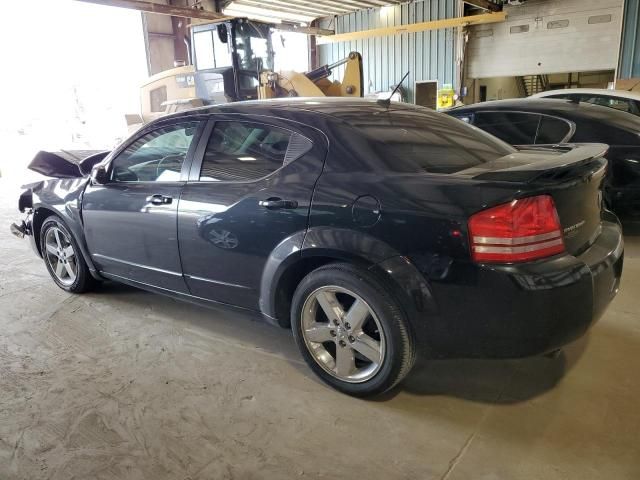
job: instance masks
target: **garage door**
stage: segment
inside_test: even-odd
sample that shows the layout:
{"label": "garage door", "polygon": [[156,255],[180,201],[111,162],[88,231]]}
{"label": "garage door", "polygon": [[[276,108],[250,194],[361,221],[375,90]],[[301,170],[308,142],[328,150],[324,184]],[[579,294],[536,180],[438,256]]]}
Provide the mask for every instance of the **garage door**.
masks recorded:
{"label": "garage door", "polygon": [[508,15],[507,22],[471,28],[468,51],[468,77],[473,78],[542,74],[615,69],[617,64],[623,0],[530,0],[521,6],[504,7]]}

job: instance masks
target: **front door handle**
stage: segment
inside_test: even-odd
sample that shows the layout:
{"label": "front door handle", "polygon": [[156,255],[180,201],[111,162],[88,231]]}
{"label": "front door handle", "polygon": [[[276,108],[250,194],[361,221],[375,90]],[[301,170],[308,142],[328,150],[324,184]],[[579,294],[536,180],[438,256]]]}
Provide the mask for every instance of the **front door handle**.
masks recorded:
{"label": "front door handle", "polygon": [[259,206],[272,210],[279,209],[294,209],[298,207],[298,202],[293,200],[286,200],[276,197],[271,197],[265,200],[261,200],[258,202]]}
{"label": "front door handle", "polygon": [[172,203],[172,197],[159,194],[155,194],[146,198],[146,201],[154,205],[167,205]]}

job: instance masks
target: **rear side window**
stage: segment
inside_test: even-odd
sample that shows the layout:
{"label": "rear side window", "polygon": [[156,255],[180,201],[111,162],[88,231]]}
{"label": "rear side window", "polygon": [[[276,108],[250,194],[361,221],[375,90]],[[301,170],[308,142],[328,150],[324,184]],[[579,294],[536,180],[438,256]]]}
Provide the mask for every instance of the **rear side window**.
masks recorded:
{"label": "rear side window", "polygon": [[389,111],[384,118],[354,124],[365,136],[374,152],[383,160],[386,167],[395,172],[424,172],[444,174],[455,173],[496,159],[515,152],[510,146],[472,126],[443,114],[435,114],[427,115],[413,111]]}
{"label": "rear side window", "polygon": [[634,114],[639,114],[636,104],[633,100],[608,96],[581,94],[582,95],[576,96],[580,102],[595,104]]}
{"label": "rear side window", "polygon": [[[259,179],[276,171],[288,161],[287,153],[296,150],[298,157],[311,147],[310,141],[307,145],[299,146],[301,136],[280,128],[264,124],[249,122],[221,121],[216,123],[206,149],[200,175],[200,181],[250,181]],[[291,150],[289,147],[293,136],[294,140]]]}
{"label": "rear side window", "polygon": [[534,114],[515,112],[477,112],[474,116],[474,125],[512,145],[521,145],[534,144],[540,120],[540,115]]}
{"label": "rear side window", "polygon": [[617,126],[603,122],[595,121],[585,121],[578,122],[575,135],[571,140],[575,142],[598,142],[607,144],[612,146],[617,145],[636,146],[640,145],[640,137],[638,133],[631,132]]}
{"label": "rear side window", "polygon": [[541,118],[535,143],[538,144],[554,144],[569,140],[568,138],[567,138],[571,131],[571,124],[563,119],[542,115]]}
{"label": "rear side window", "polygon": [[568,99],[571,97],[567,94],[558,94],[554,95],[549,95],[542,98],[562,99]]}

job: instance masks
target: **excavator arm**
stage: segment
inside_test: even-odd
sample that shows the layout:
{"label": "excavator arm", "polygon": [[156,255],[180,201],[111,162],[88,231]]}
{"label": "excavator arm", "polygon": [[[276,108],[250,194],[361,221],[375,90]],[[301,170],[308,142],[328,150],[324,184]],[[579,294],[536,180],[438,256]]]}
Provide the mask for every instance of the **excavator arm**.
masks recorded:
{"label": "excavator arm", "polygon": [[[291,71],[285,71],[277,73],[272,71],[264,71],[260,73],[258,91],[260,99],[264,99],[299,96],[304,97],[363,97],[363,81],[362,58],[359,52],[351,52],[347,57],[332,64],[323,66],[309,72],[303,73]],[[346,65],[342,81],[332,81],[328,78],[337,66]]]}

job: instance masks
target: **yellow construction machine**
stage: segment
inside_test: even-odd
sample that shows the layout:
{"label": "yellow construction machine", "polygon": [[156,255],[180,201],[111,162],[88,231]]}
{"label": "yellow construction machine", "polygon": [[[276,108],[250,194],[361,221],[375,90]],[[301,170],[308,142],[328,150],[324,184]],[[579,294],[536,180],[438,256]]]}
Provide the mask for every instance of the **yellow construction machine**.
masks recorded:
{"label": "yellow construction machine", "polygon": [[[363,91],[362,56],[357,52],[352,52],[344,59],[305,73],[290,71],[274,72],[274,51],[272,47],[272,35],[275,25],[242,18],[234,18],[219,22],[191,26],[191,65],[181,66],[153,75],[141,88],[141,114],[126,115],[128,127],[132,130],[153,119],[166,114],[198,106],[246,100],[299,96],[312,97],[362,97]],[[343,81],[332,81],[328,79],[335,68],[344,65]]]}
{"label": "yellow construction machine", "polygon": [[[258,93],[260,99],[276,98],[297,96],[312,97],[363,97],[362,59],[360,53],[351,51],[347,57],[332,64],[323,66],[310,72],[302,73],[291,71],[278,72],[266,71],[261,72]],[[344,75],[342,81],[330,81],[328,77],[332,74],[333,69],[341,65],[345,65]]]}

